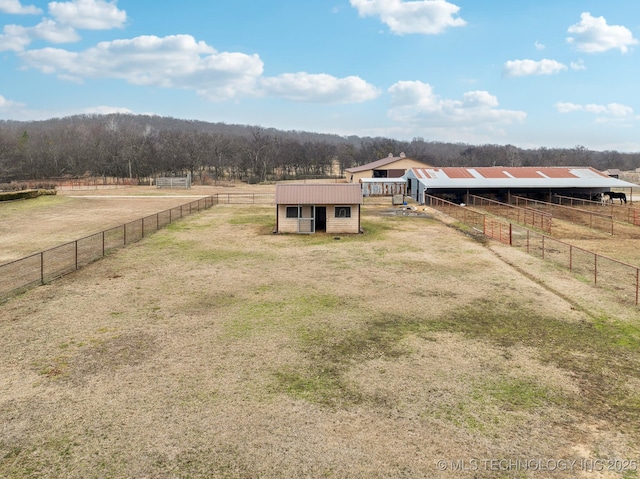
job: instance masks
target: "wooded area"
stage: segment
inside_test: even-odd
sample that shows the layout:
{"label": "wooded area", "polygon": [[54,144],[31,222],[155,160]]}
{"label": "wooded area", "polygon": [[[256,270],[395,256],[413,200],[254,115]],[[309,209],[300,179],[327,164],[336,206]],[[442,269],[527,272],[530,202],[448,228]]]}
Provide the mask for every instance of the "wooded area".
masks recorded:
{"label": "wooded area", "polygon": [[383,138],[332,135],[297,131],[283,131],[255,126],[233,125],[142,115],[111,114],[107,115],[84,115],[30,122],[0,121],[0,183],[24,180],[89,177],[144,178],[191,173],[193,180],[215,179],[241,180],[253,183],[277,180],[341,176],[344,169],[403,152],[409,157],[436,166],[591,166],[599,170],[614,168],[626,171],[640,167],[640,153],[623,153],[615,151],[593,151],[579,145],[569,149],[551,148],[522,149],[511,145],[472,145],[461,143],[445,143],[416,138],[409,142]]}

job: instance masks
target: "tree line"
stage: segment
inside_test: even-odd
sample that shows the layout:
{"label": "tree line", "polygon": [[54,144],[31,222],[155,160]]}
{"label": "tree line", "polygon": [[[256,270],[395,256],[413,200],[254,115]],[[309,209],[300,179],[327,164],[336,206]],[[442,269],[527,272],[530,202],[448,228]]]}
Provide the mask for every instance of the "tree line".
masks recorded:
{"label": "tree line", "polygon": [[142,115],[111,114],[107,115],[82,115],[32,122],[0,121],[0,183],[24,180],[89,177],[143,178],[191,174],[195,181],[205,178],[257,182],[342,175],[345,169],[404,152],[407,157],[435,166],[591,166],[600,170],[615,168],[625,171],[640,168],[640,153],[623,153],[615,151],[593,151],[579,145],[573,148],[549,148],[523,149],[510,145],[477,145],[438,142],[415,138],[411,141],[399,141],[393,139],[335,135],[295,131],[284,131],[256,126],[233,125]]}

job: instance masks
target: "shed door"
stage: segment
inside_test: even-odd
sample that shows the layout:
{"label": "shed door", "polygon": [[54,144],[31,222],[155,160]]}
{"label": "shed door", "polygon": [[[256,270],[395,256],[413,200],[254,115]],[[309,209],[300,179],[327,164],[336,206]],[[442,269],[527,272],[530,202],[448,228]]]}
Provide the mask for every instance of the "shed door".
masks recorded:
{"label": "shed door", "polygon": [[326,231],[326,206],[315,206],[315,227],[316,231]]}

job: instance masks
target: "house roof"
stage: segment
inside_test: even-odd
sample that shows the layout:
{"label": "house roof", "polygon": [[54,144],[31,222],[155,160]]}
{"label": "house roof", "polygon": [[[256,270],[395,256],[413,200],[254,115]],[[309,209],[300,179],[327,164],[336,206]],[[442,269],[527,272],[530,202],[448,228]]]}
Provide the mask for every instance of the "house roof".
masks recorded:
{"label": "house roof", "polygon": [[[346,172],[352,173],[356,173],[364,171],[373,170],[390,164],[398,161],[407,159],[404,153],[400,153],[400,156],[394,156],[391,152],[388,157],[360,166],[345,169]],[[421,163],[417,160],[412,160]]]}
{"label": "house roof", "polygon": [[318,205],[331,204],[346,205],[363,203],[362,191],[359,184],[276,184],[275,202],[278,204],[299,205],[306,204],[320,204]]}
{"label": "house roof", "polygon": [[571,187],[594,188],[620,188],[639,187],[639,185],[613,178],[593,168],[587,167],[493,167],[459,168],[415,168],[411,169],[412,174],[429,188],[562,188]]}

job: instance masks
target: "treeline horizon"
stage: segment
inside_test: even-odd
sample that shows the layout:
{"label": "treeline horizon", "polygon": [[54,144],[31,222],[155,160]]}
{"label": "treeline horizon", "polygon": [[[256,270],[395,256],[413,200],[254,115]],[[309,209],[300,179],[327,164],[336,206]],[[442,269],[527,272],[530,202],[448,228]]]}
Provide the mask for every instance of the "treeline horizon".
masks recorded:
{"label": "treeline horizon", "polygon": [[436,167],[531,166],[589,166],[602,171],[609,169],[634,170],[640,167],[640,153],[624,153],[613,150],[595,151],[580,145],[570,148],[545,148],[523,149],[512,145],[451,143],[414,138],[411,142],[381,137],[344,136],[300,131],[284,131],[260,126],[236,125],[145,115],[121,114],[80,115],[37,121],[0,121],[0,183],[61,178],[96,177],[139,178],[191,174],[194,179],[238,180],[252,183],[302,178],[335,176],[334,165],[338,165],[340,176],[345,169],[403,153],[408,157]]}

